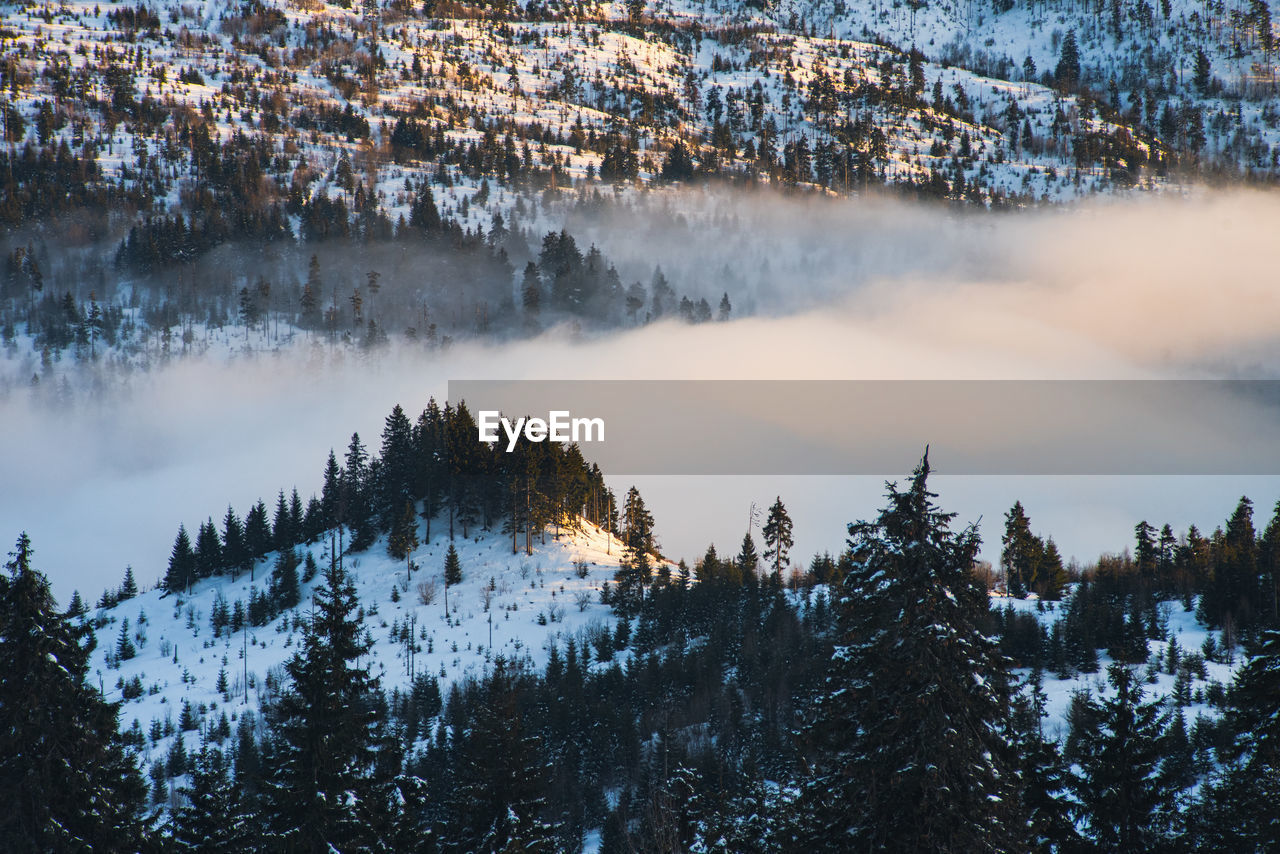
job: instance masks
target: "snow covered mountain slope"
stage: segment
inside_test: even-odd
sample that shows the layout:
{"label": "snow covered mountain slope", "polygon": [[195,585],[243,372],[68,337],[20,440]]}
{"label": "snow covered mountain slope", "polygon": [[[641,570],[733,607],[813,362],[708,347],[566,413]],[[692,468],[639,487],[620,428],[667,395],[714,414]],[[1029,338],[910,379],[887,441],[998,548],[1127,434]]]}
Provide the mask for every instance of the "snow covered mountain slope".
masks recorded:
{"label": "snow covered mountain slope", "polygon": [[[405,562],[387,557],[383,540],[366,552],[344,557],[363,609],[364,627],[373,640],[371,670],[386,692],[410,690],[416,678],[435,678],[443,695],[454,682],[480,676],[498,656],[542,671],[553,644],[562,648],[572,638],[581,649],[593,648],[596,637],[617,622],[610,608],[601,603],[600,591],[618,568],[621,551],[619,540],[583,521],[583,531],[563,531],[558,540],[549,529],[545,543],[535,542],[532,555],[512,554],[510,536],[473,530],[471,537],[453,539],[462,566],[463,582],[448,587],[448,612],[445,608],[444,562],[450,541],[437,522],[432,540],[411,553],[417,568],[408,579]],[[322,572],[300,585],[301,603],[262,625],[213,631],[212,619],[224,603],[232,613],[249,613],[249,601],[266,590],[274,555],[258,563],[253,576],[205,578],[186,593],[168,594],[157,588],[88,615],[98,627],[92,669],[109,700],[121,701],[121,731],[132,731],[144,766],[164,761],[180,737],[186,751],[198,746],[202,733],[216,732],[225,714],[228,722],[252,716],[284,677],[282,664],[295,653],[312,589],[323,581]],[[328,542],[298,547],[322,566],[329,561]]]}

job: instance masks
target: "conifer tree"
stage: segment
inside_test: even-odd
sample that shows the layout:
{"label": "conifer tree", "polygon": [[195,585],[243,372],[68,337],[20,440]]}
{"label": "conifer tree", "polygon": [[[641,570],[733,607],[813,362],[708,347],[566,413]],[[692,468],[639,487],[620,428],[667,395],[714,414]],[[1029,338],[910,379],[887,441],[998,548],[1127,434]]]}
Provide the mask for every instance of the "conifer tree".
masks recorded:
{"label": "conifer tree", "polygon": [[1071,814],[1069,802],[1065,796],[1068,783],[1065,764],[1056,741],[1045,736],[1042,721],[1047,716],[1045,695],[1042,686],[1042,672],[1035,667],[1023,688],[1012,700],[1008,739],[1021,777],[1022,803],[1032,846],[1036,850],[1069,850],[1080,842]]}
{"label": "conifer tree", "polygon": [[260,498],[245,517],[245,545],[251,561],[255,561],[264,557],[272,548],[272,534],[265,503]]}
{"label": "conifer tree", "polygon": [[633,486],[629,489],[624,505],[621,537],[623,544],[623,555],[615,579],[617,583],[614,603],[623,614],[633,614],[638,608],[651,573],[651,553],[653,549],[652,527],[654,522],[637,488]]}
{"label": "conifer tree", "polygon": [[276,610],[286,610],[297,605],[300,600],[299,578],[297,569],[300,563],[297,553],[291,548],[285,548],[278,553],[272,573],[271,584],[272,598]]}
{"label": "conifer tree", "polygon": [[384,530],[390,530],[402,516],[405,503],[414,499],[413,493],[416,464],[414,458],[413,427],[400,405],[396,405],[386,419],[382,435],[380,493],[380,510],[381,524]]}
{"label": "conifer tree", "polygon": [[249,820],[240,796],[240,790],[229,778],[226,758],[220,750],[206,743],[190,763],[191,784],[180,790],[187,800],[173,815],[172,835],[175,849],[186,854],[218,854],[249,849],[252,838],[249,827]]}
{"label": "conifer tree", "polygon": [[759,560],[753,538],[748,530],[744,535],[740,551],[735,561],[740,578],[743,583],[751,584],[755,582]]}
{"label": "conifer tree", "polygon": [[402,511],[393,523],[388,540],[388,554],[393,558],[406,560],[406,568],[407,578],[411,573],[412,569],[411,552],[419,546],[419,540],[417,534],[417,515],[410,500],[406,500],[402,506]]}
{"label": "conifer tree", "polygon": [[457,739],[454,752],[454,779],[449,811],[453,819],[444,838],[450,841],[449,850],[500,852],[556,852],[556,827],[546,819],[546,793],[550,775],[539,737],[525,723],[519,701],[522,675],[499,655],[482,688],[483,695],[473,708],[474,713]]}
{"label": "conifer tree", "polygon": [[195,564],[197,577],[206,578],[220,571],[224,562],[221,544],[215,527],[211,519],[200,525],[195,545]]}
{"label": "conifer tree", "polygon": [[807,844],[823,850],[940,851],[992,851],[1024,849],[1025,819],[1005,736],[1009,691],[1005,660],[981,628],[987,617],[987,594],[973,570],[980,540],[974,527],[955,534],[948,527],[954,515],[938,510],[927,487],[929,468],[927,451],[905,492],[888,483],[888,505],[875,521],[850,524],[851,570],[838,589],[838,637],[825,688],[819,696],[806,735],[816,769],[802,796],[802,823]]}
{"label": "conifer tree", "polygon": [[136,650],[129,635],[129,621],[127,617],[122,621],[116,644],[116,655],[119,660],[123,661],[131,659],[136,655]]}
{"label": "conifer tree", "polygon": [[1073,719],[1067,757],[1081,769],[1070,782],[1089,838],[1103,850],[1138,852],[1163,850],[1170,840],[1169,828],[1174,816],[1174,791],[1163,778],[1163,738],[1169,715],[1161,710],[1159,700],[1144,701],[1142,685],[1131,668],[1120,663],[1108,667],[1108,680],[1115,694],[1103,700],[1084,697]]}
{"label": "conifer tree", "polygon": [[792,522],[779,496],[771,507],[762,532],[765,546],[764,556],[765,560],[772,563],[772,571],[775,581],[781,581],[782,571],[786,563],[789,552],[794,543],[792,537]]}
{"label": "conifer tree", "polygon": [[119,601],[126,601],[135,597],[138,593],[138,589],[131,565],[126,567],[125,575],[122,582],[118,595]]}
{"label": "conifer tree", "polygon": [[272,545],[278,552],[291,547],[297,543],[296,534],[293,530],[292,522],[286,497],[282,489],[278,493],[277,505],[274,512],[272,530]]}
{"label": "conifer tree", "polygon": [[1081,70],[1079,49],[1076,35],[1074,30],[1069,30],[1063,40],[1059,56],[1059,60],[1055,70],[1055,81],[1058,87],[1065,91],[1072,91],[1080,81]]}
{"label": "conifer tree", "polygon": [[147,825],[142,814],[147,789],[131,756],[121,745],[117,729],[118,707],[103,700],[98,689],[87,682],[92,636],[87,625],[75,625],[57,609],[46,577],[31,565],[32,545],[25,533],[20,536],[0,582],[0,736],[0,850],[19,854],[72,851],[145,851]]}
{"label": "conifer tree", "polygon": [[229,505],[223,521],[223,563],[231,571],[233,579],[237,573],[248,569],[249,555],[245,542],[245,533],[243,525],[233,508]]}
{"label": "conifer tree", "polygon": [[345,510],[345,523],[352,533],[351,550],[356,551],[362,550],[372,543],[377,534],[370,492],[371,479],[367,453],[358,434],[354,433],[348,447],[342,481],[342,500]]}
{"label": "conifer tree", "polygon": [[446,587],[455,585],[461,583],[463,579],[462,571],[459,557],[453,544],[451,543],[447,552],[444,567],[444,574]]}
{"label": "conifer tree", "polygon": [[324,584],[315,591],[315,609],[305,628],[300,650],[284,665],[289,679],[278,700],[265,711],[270,722],[268,780],[263,796],[269,848],[316,852],[376,849],[383,845],[390,832],[386,816],[392,774],[398,771],[398,757],[389,753],[384,737],[385,706],[376,677],[370,675],[368,657],[372,641],[363,630],[353,581],[336,560],[325,571]]}
{"label": "conifer tree", "polygon": [[1193,822],[1193,839],[1199,850],[1230,851],[1280,851],[1280,821],[1273,806],[1280,800],[1280,632],[1268,630],[1260,635],[1257,652],[1237,674],[1228,698],[1227,722],[1230,741],[1218,754],[1224,766],[1205,789]]}
{"label": "conifer tree", "polygon": [[187,589],[195,575],[195,557],[189,537],[184,526],[180,525],[179,531],[175,539],[165,577],[165,589],[170,592],[178,592]]}
{"label": "conifer tree", "polygon": [[1029,520],[1020,501],[1017,501],[1005,516],[1005,532],[1002,538],[1001,562],[1005,575],[1009,595],[1018,598],[1022,598],[1035,581],[1036,565],[1038,553],[1036,538],[1031,532]]}

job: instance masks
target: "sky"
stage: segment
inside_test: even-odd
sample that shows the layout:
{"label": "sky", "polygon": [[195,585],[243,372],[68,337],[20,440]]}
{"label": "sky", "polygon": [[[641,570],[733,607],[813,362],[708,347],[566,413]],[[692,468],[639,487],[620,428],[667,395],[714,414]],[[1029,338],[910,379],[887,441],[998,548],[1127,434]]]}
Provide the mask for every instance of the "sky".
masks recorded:
{"label": "sky", "polygon": [[[596,229],[594,237],[630,281],[660,263],[678,291],[728,294],[750,316],[696,327],[670,321],[615,333],[586,334],[563,326],[522,341],[456,344],[444,352],[398,345],[372,357],[301,344],[279,353],[234,354],[176,362],[130,379],[123,390],[76,401],[71,410],[52,409],[21,390],[0,401],[6,451],[0,456],[0,534],[9,549],[22,529],[33,537],[36,559],[64,600],[75,587],[94,599],[132,565],[141,584],[160,578],[179,522],[193,529],[206,518],[220,519],[230,501],[241,515],[259,496],[272,505],[278,488],[316,492],[328,449],[343,450],[354,430],[375,448],[387,412],[399,402],[412,416],[457,379],[967,379],[1276,378],[1280,359],[1280,302],[1266,250],[1280,227],[1280,196],[1197,192],[1184,197],[1097,203],[1051,212],[979,217],[871,201],[798,201],[783,197],[701,194],[644,201]],[[1003,513],[1020,498],[1038,534],[1053,536],[1065,555],[1084,563],[1129,546],[1138,520],[1213,530],[1248,493],[1263,527],[1280,495],[1276,477],[948,477],[946,455],[933,455],[939,502],[966,523],[980,519],[987,559],[997,559]],[[842,547],[847,522],[874,515],[883,498],[883,477],[646,477],[610,479],[618,492],[636,481],[656,519],[658,537],[668,557],[695,559],[713,540],[721,552],[737,552],[753,504],[764,509],[781,495],[795,521],[796,559]],[[687,212],[684,228],[668,229],[673,204]],[[906,477],[915,458],[885,463]],[[699,228],[713,221],[722,232],[709,239]]]}

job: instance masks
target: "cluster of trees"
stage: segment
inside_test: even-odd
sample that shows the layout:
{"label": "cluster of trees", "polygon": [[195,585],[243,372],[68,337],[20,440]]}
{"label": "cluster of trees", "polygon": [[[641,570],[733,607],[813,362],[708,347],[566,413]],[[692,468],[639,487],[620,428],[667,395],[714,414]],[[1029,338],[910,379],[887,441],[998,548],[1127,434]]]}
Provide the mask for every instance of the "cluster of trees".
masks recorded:
{"label": "cluster of trees", "polygon": [[371,455],[357,433],[353,435],[341,463],[332,450],[324,469],[322,491],[304,504],[295,487],[289,497],[280,490],[273,518],[261,499],[241,518],[229,506],[220,528],[210,519],[201,524],[194,545],[184,525],[179,527],[163,583],[168,592],[187,591],[195,581],[215,575],[254,572],[258,561],[278,551],[276,571],[296,569],[299,559],[291,556],[296,545],[315,542],[327,534],[334,543],[333,554],[367,549],[380,535],[388,535],[388,549],[395,557],[406,558],[408,538],[424,524],[426,540],[431,540],[433,522],[445,526],[451,540],[458,534],[465,538],[476,528],[489,531],[500,525],[510,534],[513,554],[522,546],[531,554],[534,537],[545,542],[547,528],[572,528],[585,522],[617,530],[617,507],[598,465],[587,464],[576,445],[520,442],[513,452],[480,441],[477,426],[465,402],[440,407],[433,399],[413,422],[398,405],[386,416],[379,455]]}
{"label": "cluster of trees", "polygon": [[[737,557],[722,561],[713,548],[692,568],[653,561],[652,519],[637,491],[629,492],[618,520],[625,558],[611,599],[618,622],[555,646],[543,673],[498,658],[483,676],[453,683],[443,698],[434,677],[420,674],[409,692],[385,696],[370,669],[369,636],[340,550],[332,551],[299,647],[258,720],[246,715],[233,739],[229,724],[206,727],[198,752],[186,752],[179,732],[167,772],[182,779],[179,803],[156,836],[129,747],[142,736],[116,733],[115,712],[88,683],[84,661],[93,635],[80,614],[57,612],[24,535],[0,584],[0,689],[25,716],[4,756],[13,809],[0,822],[0,839],[9,851],[61,849],[64,834],[113,848],[200,850],[577,850],[588,828],[602,828],[602,850],[795,850],[1268,850],[1280,843],[1266,813],[1280,761],[1280,635],[1264,621],[1241,637],[1252,656],[1231,687],[1211,699],[1224,715],[1186,725],[1181,699],[1160,700],[1145,692],[1146,613],[1133,617],[1142,651],[1108,648],[1107,692],[1076,694],[1061,744],[1045,731],[1041,666],[1019,679],[1003,650],[1020,630],[1008,611],[993,611],[976,559],[980,537],[933,503],[927,455],[904,489],[890,483],[886,506],[875,519],[851,524],[846,555],[814,560],[829,583],[788,596],[782,581],[791,525],[780,499],[770,508],[763,565],[748,534]],[[1055,624],[1095,621],[1117,602],[1148,596],[1156,606],[1179,601],[1176,550],[1162,571],[1160,540],[1145,523],[1138,526],[1138,555],[1084,573]],[[417,469],[398,467],[397,436],[415,438],[402,412],[392,411],[381,458],[348,467],[380,471],[369,507],[376,512]],[[1195,669],[1196,655],[1169,645],[1153,667],[1169,672]],[[337,491],[333,513],[345,529],[359,494]],[[1247,512],[1237,511],[1234,533],[1215,536],[1227,566]],[[466,422],[465,407],[447,408],[434,417],[443,428]],[[532,492],[547,485],[532,474],[503,481]],[[80,761],[46,763],[31,743]],[[42,704],[16,700],[29,684],[40,684]],[[1093,625],[1079,643],[1102,644],[1106,626]],[[1009,531],[1026,533],[1025,512],[1009,514]],[[440,503],[454,502],[446,467]],[[569,511],[580,512],[592,503],[578,492]],[[543,494],[552,511],[569,492]],[[97,725],[61,727],[88,714]],[[331,459],[338,490],[347,474]],[[63,784],[68,797],[43,796]],[[513,515],[520,501],[494,511]]]}
{"label": "cluster of trees", "polygon": [[[1068,581],[1077,581],[1061,624],[1068,651],[1095,648],[1107,649],[1115,659],[1146,661],[1145,639],[1164,639],[1164,628],[1158,614],[1160,602],[1177,601],[1186,611],[1194,608],[1201,623],[1222,631],[1225,648],[1252,647],[1262,632],[1280,629],[1280,503],[1263,531],[1255,528],[1253,503],[1243,496],[1226,522],[1206,538],[1194,524],[1180,536],[1167,524],[1158,529],[1144,520],[1135,526],[1133,552],[1103,556],[1088,575],[1064,567],[1052,539],[1044,540],[1031,533],[1029,519],[1020,501],[1007,513],[1001,560],[1005,586],[1009,595],[1020,598],[1033,593],[1043,600],[1059,600]],[[1051,630],[1041,627],[1040,634],[1044,643],[1056,643]],[[1029,663],[1039,642],[1017,657]]]}

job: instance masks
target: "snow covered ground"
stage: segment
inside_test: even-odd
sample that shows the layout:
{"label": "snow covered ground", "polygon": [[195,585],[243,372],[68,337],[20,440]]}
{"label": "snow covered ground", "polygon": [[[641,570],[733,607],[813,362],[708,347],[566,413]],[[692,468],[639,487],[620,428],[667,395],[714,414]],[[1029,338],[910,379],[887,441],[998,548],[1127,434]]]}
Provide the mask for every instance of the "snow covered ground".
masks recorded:
{"label": "snow covered ground", "polygon": [[[1215,645],[1221,645],[1221,633],[1210,630],[1195,620],[1194,608],[1187,612],[1178,601],[1160,604],[1161,614],[1167,625],[1168,641],[1148,640],[1149,659],[1146,664],[1135,666],[1143,676],[1143,691],[1148,697],[1165,700],[1173,696],[1176,676],[1167,672],[1166,664],[1170,645],[1175,640],[1181,656],[1199,655],[1206,641],[1212,638]],[[1060,740],[1066,739],[1068,731],[1068,714],[1073,695],[1086,690],[1096,698],[1108,696],[1115,692],[1107,680],[1107,668],[1114,660],[1103,650],[1098,650],[1098,672],[1060,679],[1050,672],[1044,672],[1042,687],[1046,697],[1045,735]],[[1190,684],[1192,701],[1181,710],[1189,729],[1200,716],[1216,719],[1221,713],[1206,700],[1205,691],[1214,683],[1229,687],[1237,669],[1245,663],[1245,657],[1237,650],[1226,662],[1203,660],[1203,673],[1192,673]],[[1065,614],[1066,602],[1039,602],[1033,594],[1026,599],[1021,599],[992,595],[991,608],[1002,609],[1011,606],[1017,612],[1035,614],[1045,627],[1050,627]],[[1030,675],[1030,669],[1022,668],[1015,672],[1024,679]]]}
{"label": "snow covered ground", "polygon": [[[554,645],[563,648],[571,638],[584,649],[601,629],[614,626],[613,613],[599,600],[602,586],[611,580],[619,565],[620,545],[617,539],[585,522],[581,531],[547,532],[545,544],[536,539],[532,555],[512,554],[510,535],[472,530],[470,538],[455,537],[464,581],[449,588],[447,613],[442,569],[449,542],[446,520],[435,520],[432,539],[410,555],[419,569],[407,579],[406,562],[387,557],[383,539],[365,552],[345,557],[373,644],[370,666],[386,691],[408,688],[416,676],[434,676],[445,696],[451,683],[481,676],[498,655],[541,672]],[[230,722],[259,709],[266,692],[286,678],[281,665],[297,651],[313,588],[323,583],[322,572],[301,587],[301,604],[262,626],[215,636],[210,619],[218,599],[247,606],[251,591],[265,592],[274,559],[273,554],[257,565],[253,577],[215,577],[197,582],[189,594],[147,590],[113,608],[90,612],[88,618],[101,621],[90,671],[110,700],[122,700],[124,687],[136,679],[141,683],[142,695],[123,702],[120,718],[122,732],[137,726],[148,736],[140,755],[144,766],[165,760],[175,738],[183,738],[187,751],[198,748],[202,733],[226,714]],[[121,662],[115,658],[124,621],[137,655]],[[329,560],[327,542],[298,547],[323,567]],[[200,724],[199,731],[179,732],[184,702],[190,705]],[[414,642],[411,668],[402,628],[407,625]],[[433,590],[428,605],[419,590],[425,585]],[[225,673],[226,694],[216,689]]]}

